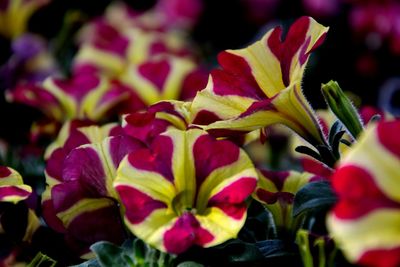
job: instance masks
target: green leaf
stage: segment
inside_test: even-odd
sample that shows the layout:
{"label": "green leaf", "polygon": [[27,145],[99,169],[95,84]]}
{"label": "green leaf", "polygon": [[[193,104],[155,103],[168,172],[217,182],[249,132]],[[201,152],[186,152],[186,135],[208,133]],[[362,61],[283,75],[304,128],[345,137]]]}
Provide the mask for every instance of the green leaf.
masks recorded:
{"label": "green leaf", "polygon": [[316,147],[318,150],[321,158],[320,161],[324,163],[328,166],[332,168],[333,168],[337,160],[333,154],[332,150],[329,147],[321,145],[317,145]]}
{"label": "green leaf", "polygon": [[332,145],[334,138],[338,132],[342,130],[342,123],[338,120],[336,120],[334,124],[332,126],[329,132],[329,136],[328,141],[329,139],[329,143],[332,147]]}
{"label": "green leaf", "polygon": [[228,257],[228,261],[231,263],[241,263],[252,262],[257,261],[263,258],[263,256],[261,252],[257,246],[255,244],[251,243],[247,243],[237,239],[235,240],[229,241],[217,247]]}
{"label": "green leaf", "polygon": [[308,155],[314,158],[319,161],[321,161],[321,156],[314,150],[306,146],[297,146],[295,149],[296,152]]}
{"label": "green leaf", "polygon": [[49,257],[39,252],[34,258],[27,266],[28,267],[53,267],[55,266],[57,262]]}
{"label": "green leaf", "polygon": [[146,246],[143,241],[139,239],[135,239],[133,242],[133,251],[134,255],[137,265],[141,266],[142,265],[144,264],[146,256]]}
{"label": "green leaf", "polygon": [[296,242],[298,246],[303,264],[304,267],[314,267],[313,258],[310,247],[309,240],[309,232],[303,229],[302,229],[297,232],[296,237]]}
{"label": "green leaf", "polygon": [[100,266],[105,267],[113,266],[114,267],[130,267],[135,266],[132,259],[123,248],[121,248],[109,242],[103,241],[94,244],[90,247],[92,251],[96,254]]}
{"label": "green leaf", "polygon": [[349,148],[352,144],[352,143],[345,139],[341,139],[340,142],[348,146]]}
{"label": "green leaf", "polygon": [[336,202],[337,198],[333,191],[329,182],[321,181],[316,182],[312,182],[306,185],[299,190],[296,194],[294,199],[293,210],[293,216],[297,216],[302,213],[327,207],[332,205]]}
{"label": "green leaf", "polygon": [[204,265],[193,261],[186,261],[184,262],[183,262],[177,265],[177,267],[204,267]]}
{"label": "green leaf", "polygon": [[345,133],[345,131],[343,130],[338,132],[337,132],[333,138],[331,145],[333,153],[338,160],[340,157],[339,147],[340,141]]}
{"label": "green leaf", "polygon": [[265,258],[268,258],[285,256],[288,252],[286,248],[285,244],[282,240],[278,239],[270,239],[272,240],[268,240],[257,242],[256,244],[259,249]]}

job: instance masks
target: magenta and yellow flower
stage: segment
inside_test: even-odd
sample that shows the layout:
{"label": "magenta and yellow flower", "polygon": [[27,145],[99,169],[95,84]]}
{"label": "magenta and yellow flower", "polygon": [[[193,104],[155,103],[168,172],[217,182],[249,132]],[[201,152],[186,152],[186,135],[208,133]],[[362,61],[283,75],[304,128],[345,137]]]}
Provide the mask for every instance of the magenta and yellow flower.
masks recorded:
{"label": "magenta and yellow flower", "polygon": [[207,87],[202,91],[198,93],[193,102],[192,109],[194,123],[205,125],[203,129],[210,130],[251,131],[265,127],[272,124],[279,123],[286,125],[312,144],[325,144],[325,138],[320,130],[318,122],[310,105],[305,98],[301,89],[301,83],[305,67],[310,55],[324,40],[328,28],[321,25],[309,17],[302,17],[295,22],[289,30],[284,41],[281,41],[282,29],[278,27],[270,31],[260,40],[246,48],[238,50],[228,50],[219,54],[218,60],[222,68],[212,71]]}
{"label": "magenta and yellow flower", "polygon": [[302,173],[294,171],[269,171],[260,169],[258,171],[259,179],[256,190],[253,195],[254,199],[262,203],[267,210],[271,213],[274,221],[277,232],[284,229],[289,230],[297,230],[298,225],[295,224],[292,213],[295,194],[305,185],[310,182],[322,180],[323,178],[306,172]]}
{"label": "magenta and yellow flower", "polygon": [[114,111],[117,105],[129,100],[130,95],[128,91],[122,86],[118,82],[110,80],[100,75],[83,73],[76,75],[69,79],[62,79],[50,77],[45,80],[41,86],[31,84],[21,85],[14,89],[8,92],[8,100],[17,102],[32,106],[39,109],[48,117],[60,122],[73,119],[99,121],[104,119],[110,112]]}
{"label": "magenta and yellow flower", "polygon": [[194,25],[202,11],[202,0],[157,0],[154,6],[150,9],[143,12],[131,8],[123,2],[117,2],[110,5],[106,10],[105,17],[108,21],[121,28],[129,28],[136,27],[153,31],[173,31],[177,32],[181,31],[185,31]]}
{"label": "magenta and yellow flower", "polygon": [[43,215],[49,225],[54,229],[66,234],[66,240],[73,250],[80,255],[87,253],[90,245],[98,241],[105,240],[120,244],[126,237],[121,218],[118,202],[118,196],[112,185],[116,175],[116,170],[120,162],[125,155],[142,147],[142,143],[127,136],[119,135],[121,129],[114,125],[106,125],[101,128],[96,126],[83,127],[72,131],[62,147],[53,150],[47,162],[46,171],[46,179],[48,186],[43,195]]}
{"label": "magenta and yellow flower", "polygon": [[[130,64],[121,75],[119,80],[131,90],[133,94],[139,98],[147,107],[159,101],[166,100],[176,100],[194,97],[197,91],[201,89],[205,85],[206,81],[205,77],[207,76],[196,68],[196,64],[191,60],[173,56],[157,56],[149,59],[140,64]],[[200,78],[200,83],[196,84],[191,81],[196,78]]]}
{"label": "magenta and yellow flower", "polygon": [[250,160],[243,150],[229,141],[215,139],[202,130],[196,129],[185,131],[172,129],[156,137],[149,148],[141,149],[129,154],[120,164],[114,185],[125,208],[125,222],[129,229],[138,237],[155,248],[169,253],[178,254],[183,252],[193,245],[208,247],[217,245],[237,236],[245,221],[247,207],[245,201],[251,194],[256,186],[257,180],[257,174]]}
{"label": "magenta and yellow flower", "polygon": [[365,266],[384,267],[394,267],[400,265],[400,151],[400,140],[398,136],[400,129],[400,120],[383,122],[370,126],[360,137],[341,162],[332,178],[332,185],[338,196],[338,202],[328,217],[327,224],[331,234],[349,261]]}
{"label": "magenta and yellow flower", "polygon": [[115,26],[103,18],[88,24],[81,32],[81,41],[80,46],[74,61],[74,72],[78,73],[83,71],[88,72],[96,71],[111,76],[118,76],[127,68],[129,64],[140,64],[154,56],[165,55],[172,55],[182,57],[191,58],[191,54],[187,44],[181,37],[171,33],[165,33],[149,31],[134,27],[123,28]]}
{"label": "magenta and yellow flower", "polygon": [[34,210],[30,209],[25,201],[31,196],[32,192],[31,186],[25,184],[20,174],[15,170],[9,167],[4,166],[0,166],[0,234],[2,254],[0,258],[0,265],[1,265],[3,257],[10,253],[9,249],[16,249],[18,252],[18,246],[25,242],[31,242],[41,223]]}
{"label": "magenta and yellow flower", "polygon": [[28,185],[24,184],[23,180],[21,176],[18,172],[11,168],[3,166],[0,166],[0,202],[8,202],[17,203],[28,198],[32,192],[32,188]]}

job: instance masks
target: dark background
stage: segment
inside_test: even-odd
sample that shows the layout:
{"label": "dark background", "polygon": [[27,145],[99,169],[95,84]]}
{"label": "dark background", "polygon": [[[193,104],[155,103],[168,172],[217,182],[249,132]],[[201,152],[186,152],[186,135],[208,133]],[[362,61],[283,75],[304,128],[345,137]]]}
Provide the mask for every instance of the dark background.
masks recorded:
{"label": "dark background", "polygon": [[[356,99],[356,104],[371,105],[377,105],[382,86],[389,80],[394,77],[400,76],[400,55],[392,51],[384,39],[378,47],[371,48],[367,41],[368,33],[356,31],[349,22],[349,15],[357,5],[359,1],[345,1],[341,2],[337,11],[330,15],[319,14],[306,8],[302,0],[270,0],[275,4],[267,5],[258,10],[257,16],[249,10],[249,6],[252,1],[240,0],[203,0],[204,9],[200,18],[190,34],[192,38],[199,46],[206,64],[210,68],[216,66],[216,54],[225,49],[233,49],[243,47],[257,39],[267,30],[278,24],[283,25],[285,29],[300,16],[307,15],[312,15],[321,23],[330,27],[326,41],[313,55],[309,62],[303,84],[303,88],[306,95],[315,108],[323,108],[325,104],[320,93],[320,85],[332,79],[337,80],[344,90],[353,92],[361,98]],[[60,31],[65,13],[69,10],[79,10],[86,15],[87,20],[100,15],[111,1],[107,0],[92,1],[88,0],[53,0],[50,4],[37,11],[31,18],[29,22],[29,31],[40,34],[48,39],[55,38]],[[5,103],[4,96],[0,96],[0,137],[10,142],[21,142],[24,138],[32,120],[40,116],[39,112],[21,105]],[[11,55],[10,40],[0,36],[0,65],[5,63]],[[138,10],[145,10],[151,8],[157,0],[125,0],[129,5]],[[400,107],[400,93],[395,93],[392,99],[391,105]],[[370,1],[363,1],[386,5],[396,1]],[[1,91],[8,88],[0,88]]]}

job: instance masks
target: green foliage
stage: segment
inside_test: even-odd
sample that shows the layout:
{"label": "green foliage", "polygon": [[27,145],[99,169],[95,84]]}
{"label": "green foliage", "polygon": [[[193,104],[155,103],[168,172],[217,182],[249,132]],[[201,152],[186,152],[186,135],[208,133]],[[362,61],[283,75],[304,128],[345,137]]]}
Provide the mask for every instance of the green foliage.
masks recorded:
{"label": "green foliage", "polygon": [[336,202],[337,198],[333,191],[331,186],[329,182],[321,181],[316,182],[312,182],[306,185],[299,190],[295,196],[294,200],[293,211],[293,216],[298,216],[303,213],[306,213],[310,211],[315,211],[319,209],[327,208],[331,206]]}
{"label": "green foliage", "polygon": [[306,230],[302,229],[297,232],[296,238],[296,242],[299,248],[300,253],[301,257],[304,267],[333,267],[336,253],[336,248],[333,244],[332,240],[328,240],[322,236],[317,237],[312,235]]}
{"label": "green foliage", "polygon": [[342,123],[353,137],[353,138],[357,138],[363,130],[363,125],[362,125],[360,116],[348,97],[344,93],[336,81],[330,81],[326,84],[322,84],[322,93],[328,106],[330,109]]}
{"label": "green foliage", "polygon": [[91,250],[95,253],[96,259],[88,261],[76,266],[77,267],[127,267],[165,267],[172,266],[173,262],[174,256],[161,252],[150,247],[138,239],[133,240],[135,241],[127,241],[123,246],[118,246],[106,241],[101,241],[96,243],[91,246]]}
{"label": "green foliage", "polygon": [[27,266],[28,267],[52,267],[56,266],[57,262],[49,257],[45,255],[40,252],[38,252],[36,256],[34,258]]}

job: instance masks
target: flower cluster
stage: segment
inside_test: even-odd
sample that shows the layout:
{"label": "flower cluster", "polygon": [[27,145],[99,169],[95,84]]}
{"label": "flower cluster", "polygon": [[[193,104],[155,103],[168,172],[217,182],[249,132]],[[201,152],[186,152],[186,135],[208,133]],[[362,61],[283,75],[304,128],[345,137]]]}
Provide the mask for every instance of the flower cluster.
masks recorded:
{"label": "flower cluster", "polygon": [[[26,79],[7,91],[8,100],[25,104],[40,110],[46,119],[42,126],[53,123],[51,141],[36,142],[45,168],[30,170],[29,164],[17,165],[8,150],[0,153],[0,164],[19,167],[24,178],[12,168],[0,166],[0,240],[5,236],[10,248],[0,262],[31,260],[30,266],[39,266],[42,261],[51,259],[39,254],[42,250],[63,264],[81,263],[85,266],[154,266],[174,266],[188,260],[216,266],[222,258],[230,263],[259,265],[278,259],[283,255],[302,261],[304,266],[336,266],[345,261],[367,266],[394,267],[400,264],[399,208],[400,146],[397,134],[400,130],[400,120],[368,106],[359,112],[335,81],[322,85],[322,92],[328,106],[328,110],[315,112],[303,93],[302,80],[311,54],[324,42],[329,28],[306,16],[295,21],[284,36],[281,26],[271,29],[259,40],[242,49],[222,51],[218,56],[219,66],[207,74],[202,68],[197,54],[184,36],[201,10],[200,1],[160,1],[152,9],[140,12],[120,3],[110,5],[102,16],[88,22],[79,30],[76,55],[72,59],[68,75],[51,75],[44,79]],[[37,244],[49,237],[48,241],[57,240],[65,251],[64,257],[43,245],[21,257],[26,246]],[[255,158],[249,143],[262,148],[269,158],[262,165]],[[9,223],[24,217],[22,231],[12,231]],[[36,124],[38,136],[46,128]],[[209,262],[204,256],[208,254],[217,262]],[[336,248],[343,252],[336,257]]]}

